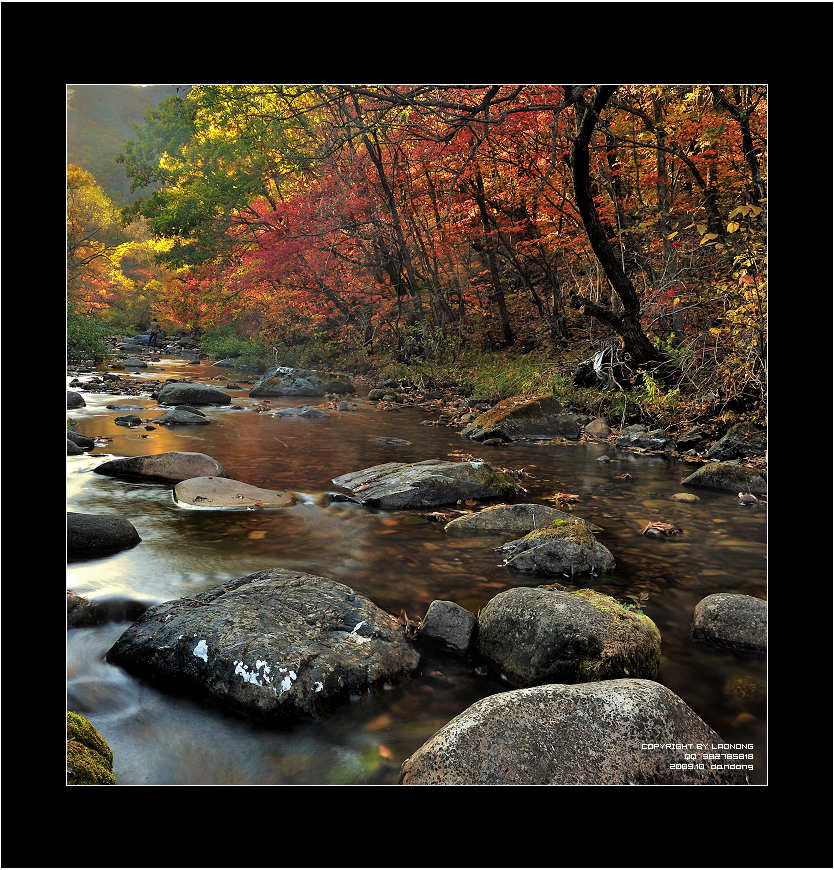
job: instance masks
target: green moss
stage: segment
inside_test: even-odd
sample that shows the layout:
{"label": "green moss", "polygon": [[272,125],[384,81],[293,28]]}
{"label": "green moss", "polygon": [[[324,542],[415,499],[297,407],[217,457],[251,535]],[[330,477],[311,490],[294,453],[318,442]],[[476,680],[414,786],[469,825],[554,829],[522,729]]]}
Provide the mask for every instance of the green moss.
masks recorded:
{"label": "green moss", "polygon": [[521,539],[525,541],[539,541],[559,539],[566,539],[590,547],[594,545],[596,540],[593,534],[583,525],[569,521],[561,520],[555,520],[550,526],[532,531]]}
{"label": "green moss", "polygon": [[506,496],[513,495],[518,491],[517,486],[510,477],[504,474],[496,471],[486,464],[484,464],[476,468],[473,468],[471,476],[478,483],[496,493],[497,496]]}
{"label": "green moss", "polygon": [[67,710],[67,784],[115,784],[116,780],[112,772],[113,752],[95,727],[84,717]]}

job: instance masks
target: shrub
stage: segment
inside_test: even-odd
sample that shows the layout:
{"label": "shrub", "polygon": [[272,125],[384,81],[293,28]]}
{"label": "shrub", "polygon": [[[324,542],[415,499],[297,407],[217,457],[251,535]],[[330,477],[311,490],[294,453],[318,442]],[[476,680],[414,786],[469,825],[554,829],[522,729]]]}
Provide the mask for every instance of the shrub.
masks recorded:
{"label": "shrub", "polygon": [[112,329],[98,317],[81,313],[73,302],[67,300],[67,346],[68,360],[85,360],[92,359],[96,361],[103,360],[109,352],[109,348],[104,340],[107,336],[112,334]]}

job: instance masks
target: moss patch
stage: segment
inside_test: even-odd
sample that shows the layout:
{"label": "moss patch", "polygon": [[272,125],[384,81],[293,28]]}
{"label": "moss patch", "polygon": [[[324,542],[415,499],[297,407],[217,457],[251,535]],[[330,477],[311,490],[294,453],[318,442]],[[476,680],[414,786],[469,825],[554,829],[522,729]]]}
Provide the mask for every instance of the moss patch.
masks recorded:
{"label": "moss patch", "polygon": [[112,772],[113,752],[95,727],[86,718],[67,710],[67,784],[116,784],[116,779]]}
{"label": "moss patch", "polygon": [[475,481],[490,490],[495,492],[497,496],[507,496],[516,494],[518,491],[518,487],[507,475],[496,471],[486,464],[480,466],[472,469],[471,476]]}
{"label": "moss patch", "polygon": [[564,520],[555,520],[550,526],[532,531],[520,540],[531,542],[543,542],[547,540],[566,539],[585,546],[592,547],[597,542],[594,536],[584,525]]}

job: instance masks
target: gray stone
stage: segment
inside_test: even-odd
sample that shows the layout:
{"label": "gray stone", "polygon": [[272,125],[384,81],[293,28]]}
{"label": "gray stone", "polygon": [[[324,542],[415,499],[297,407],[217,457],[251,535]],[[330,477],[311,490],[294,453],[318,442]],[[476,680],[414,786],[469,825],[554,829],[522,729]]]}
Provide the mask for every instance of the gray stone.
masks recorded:
{"label": "gray stone", "polygon": [[691,629],[693,638],[718,646],[739,650],[765,653],[767,648],[767,604],[765,600],[742,594],[718,593],[705,597],[695,607]]}
{"label": "gray stone", "polygon": [[307,406],[302,406],[295,408],[283,408],[272,412],[272,416],[282,418],[299,418],[310,419],[325,418],[331,415],[319,408]]}
{"label": "gray stone", "polygon": [[260,488],[224,477],[203,476],[185,480],[177,484],[174,489],[174,499],[179,504],[206,509],[249,509],[257,507],[285,507],[295,504],[295,499],[286,493]]}
{"label": "gray stone", "polygon": [[86,402],[81,395],[75,392],[67,390],[67,409],[74,409],[86,406]]}
{"label": "gray stone", "polygon": [[67,430],[66,436],[68,440],[85,450],[93,448],[95,446],[95,442],[93,438],[81,434],[73,430]]}
{"label": "gray stone", "polygon": [[227,477],[226,472],[216,460],[202,453],[173,451],[163,453],[110,460],[96,467],[94,471],[99,474],[117,477],[177,483],[195,477]]}
{"label": "gray stone", "polygon": [[136,415],[126,415],[114,418],[114,423],[121,426],[132,427],[138,426],[142,424],[141,418]]}
{"label": "gray stone", "polygon": [[190,412],[178,407],[169,411],[158,417],[154,418],[154,423],[167,426],[190,425],[206,425],[211,422],[204,415]]}
{"label": "gray stone", "polygon": [[678,450],[684,451],[694,447],[704,441],[708,436],[708,430],[703,425],[697,425],[688,429],[679,435],[676,440]]}
{"label": "gray stone", "polygon": [[294,369],[287,367],[274,367],[267,370],[264,374],[253,386],[249,393],[249,397],[310,396],[323,396],[328,393],[342,394],[355,392],[355,388],[347,377],[338,373],[322,371]]}
{"label": "gray stone", "polygon": [[662,429],[648,430],[641,424],[635,424],[622,430],[616,441],[617,447],[637,447],[652,450],[674,449],[674,441],[665,434]]}
{"label": "gray stone", "polygon": [[572,592],[518,586],[493,597],[479,613],[477,646],[479,654],[512,686],[527,686],[546,683],[573,683],[630,676],[654,679],[657,675],[661,650],[661,636],[655,624],[646,616],[625,608],[612,598],[588,589]]}
{"label": "gray stone", "polygon": [[353,694],[364,695],[375,685],[409,675],[419,664],[419,654],[404,634],[399,622],[360,593],[332,579],[276,568],[226,582],[203,592],[151,608],[119,638],[107,654],[106,661],[153,680],[194,690],[226,708],[251,717],[271,720],[316,715]]}
{"label": "gray stone", "polygon": [[334,484],[354,492],[354,500],[363,505],[394,509],[452,504],[461,499],[497,498],[517,495],[522,491],[512,479],[482,461],[460,462],[432,459],[414,463],[386,463],[343,475],[332,480]]}
{"label": "gray stone", "polygon": [[534,530],[551,526],[554,521],[561,520],[581,524],[593,532],[602,532],[602,528],[574,514],[539,504],[504,504],[487,507],[479,511],[461,516],[446,524],[445,532],[501,532],[526,534]]}
{"label": "gray stone", "polygon": [[67,437],[67,441],[66,456],[72,456],[83,455],[84,451],[82,447],[81,447]]}
{"label": "gray stone", "polygon": [[596,438],[605,439],[609,437],[611,430],[606,420],[602,418],[596,418],[584,426],[586,432]]}
{"label": "gray stone", "polygon": [[176,405],[175,410],[197,415],[205,417],[205,413],[196,407],[187,405]]}
{"label": "gray stone", "polygon": [[567,438],[573,440],[579,438],[580,428],[575,414],[565,413],[557,400],[550,396],[518,396],[501,401],[489,410],[481,414],[461,430],[461,436],[480,441],[497,437],[510,441],[525,439]]}
{"label": "gray stone", "polygon": [[162,405],[223,405],[230,404],[232,398],[222,390],[216,387],[200,384],[180,382],[167,382],[158,393],[158,402]]}
{"label": "gray stone", "polygon": [[565,576],[570,577],[588,574],[598,575],[612,570],[615,564],[613,556],[608,549],[598,542],[590,530],[579,524],[563,521],[559,524],[536,530],[517,540],[508,542],[501,548],[505,555],[504,565],[512,571],[549,576]]}
{"label": "gray stone", "polygon": [[681,481],[684,485],[722,490],[736,493],[740,492],[767,493],[767,487],[766,476],[752,469],[729,462],[713,462],[703,466]]}
{"label": "gray stone", "polygon": [[119,516],[82,514],[67,512],[67,547],[69,557],[91,557],[109,554],[131,548],[142,541],[133,525],[127,520]]}
{"label": "gray stone", "polygon": [[717,744],[725,741],[680,698],[660,683],[639,679],[620,679],[576,685],[548,685],[499,693],[480,700],[449,722],[403,763],[399,782],[407,784],[589,784],[744,784],[748,780],[743,771],[712,770],[707,763],[704,770],[670,769],[672,765],[685,763],[682,750],[661,748],[642,749],[643,743],[661,747],[678,744]]}
{"label": "gray stone", "polygon": [[124,368],[147,368],[147,363],[135,357],[131,357],[126,359],[121,362],[121,366]]}
{"label": "gray stone", "polygon": [[764,428],[752,423],[741,422],[731,427],[726,434],[709,449],[707,456],[710,459],[719,461],[764,455],[767,448],[767,434]]}
{"label": "gray stone", "polygon": [[470,611],[451,601],[433,600],[430,605],[418,633],[418,638],[440,643],[449,648],[460,653],[466,652],[469,647],[476,624],[476,617]]}

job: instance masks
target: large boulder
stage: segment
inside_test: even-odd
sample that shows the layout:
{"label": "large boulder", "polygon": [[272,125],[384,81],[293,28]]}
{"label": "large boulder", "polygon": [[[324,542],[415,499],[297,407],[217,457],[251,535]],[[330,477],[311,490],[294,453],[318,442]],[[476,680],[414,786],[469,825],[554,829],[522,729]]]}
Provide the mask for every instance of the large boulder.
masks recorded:
{"label": "large boulder", "polygon": [[67,739],[66,748],[67,754],[66,765],[68,785],[96,785],[115,784],[116,780],[112,771],[113,753],[109,746],[95,727],[85,717],[67,710]]}
{"label": "large boulder", "polygon": [[451,601],[435,600],[431,603],[418,631],[418,638],[439,645],[456,653],[464,653],[468,650],[476,625],[476,617],[470,611]]}
{"label": "large boulder", "polygon": [[67,512],[67,549],[69,557],[92,557],[114,553],[131,548],[141,541],[136,529],[129,521],[119,516],[83,514]]}
{"label": "large boulder", "polygon": [[172,405],[189,404],[197,406],[206,405],[223,405],[230,404],[232,398],[221,389],[209,385],[181,382],[169,382],[164,385],[158,395],[158,403],[162,405]]}
{"label": "large boulder", "polygon": [[67,430],[66,434],[67,440],[72,442],[83,450],[92,449],[95,445],[95,439],[72,430]]}
{"label": "large boulder", "polygon": [[363,505],[394,509],[443,505],[469,499],[508,497],[522,493],[521,488],[508,476],[491,468],[487,463],[480,461],[460,462],[433,459],[414,463],[387,463],[343,475],[331,481],[355,494],[353,500]]}
{"label": "large boulder", "polygon": [[249,393],[249,397],[312,396],[323,396],[328,393],[342,394],[355,392],[355,388],[347,376],[332,372],[295,369],[287,367],[274,367],[267,370],[264,374],[253,386]]}
{"label": "large boulder", "polygon": [[545,528],[535,530],[521,538],[507,543],[501,548],[505,555],[504,565],[513,571],[550,576],[575,576],[589,574],[597,575],[611,571],[615,564],[614,558],[608,549],[598,542],[590,530],[581,524],[557,519],[553,524]]}
{"label": "large boulder", "polygon": [[184,506],[205,509],[249,509],[259,507],[285,507],[295,504],[295,499],[290,494],[260,488],[227,478],[212,477],[189,478],[177,484],[174,489],[175,502]]}
{"label": "large boulder", "polygon": [[115,477],[177,483],[195,477],[227,477],[226,472],[216,460],[202,453],[173,451],[163,453],[110,460],[96,467],[94,471],[99,474]]}
{"label": "large boulder", "polygon": [[675,445],[673,439],[667,436],[662,429],[648,430],[646,426],[641,424],[636,424],[623,429],[616,441],[617,447],[637,447],[650,450],[656,450],[673,449]]}
{"label": "large boulder", "polygon": [[584,682],[630,676],[654,679],[657,675],[661,650],[661,638],[657,627],[647,616],[625,608],[612,598],[587,589],[574,592],[524,587],[507,590],[494,597],[479,613],[477,646],[479,654],[512,686],[528,686],[552,682],[567,683]]}
{"label": "large boulder", "polygon": [[765,455],[767,448],[767,434],[764,428],[752,423],[741,422],[731,427],[726,434],[709,449],[707,455],[709,459],[720,461]]}
{"label": "large boulder", "polygon": [[66,456],[74,456],[83,455],[84,449],[72,441],[68,437],[67,441]]}
{"label": "large boulder", "polygon": [[487,411],[480,414],[476,419],[461,430],[462,436],[479,441],[497,437],[509,441],[525,439],[566,438],[574,440],[580,436],[580,426],[576,415],[563,412],[561,404],[551,396],[518,396],[503,400]]}
{"label": "large boulder", "polygon": [[404,634],[399,622],[360,593],[332,579],[276,568],[230,581],[190,597],[167,602],[150,609],[119,638],[107,654],[107,660],[138,675],[196,691],[225,708],[259,719],[313,716],[352,695],[364,695],[376,684],[393,681],[415,671],[420,655]]}
{"label": "large boulder", "polygon": [[202,413],[195,413],[179,408],[175,408],[158,417],[154,418],[153,423],[168,426],[191,425],[207,425],[211,421]]}
{"label": "large boulder", "polygon": [[743,784],[748,780],[742,770],[716,770],[706,761],[703,770],[689,769],[683,752],[695,752],[697,744],[708,747],[724,741],[680,698],[660,683],[639,679],[620,679],[576,685],[548,685],[499,693],[480,700],[449,722],[403,763],[399,782],[407,784],[590,784]]}
{"label": "large boulder", "polygon": [[767,648],[767,604],[765,600],[742,594],[719,593],[710,595],[699,601],[695,608],[691,628],[693,638],[717,646],[738,650],[765,653]]}
{"label": "large boulder", "polygon": [[500,532],[525,534],[534,530],[551,526],[555,521],[560,520],[576,523],[584,526],[593,532],[601,532],[602,528],[570,513],[547,506],[533,503],[526,504],[506,504],[490,506],[478,511],[455,518],[444,526],[446,532],[466,532],[479,533]]}
{"label": "large boulder", "polygon": [[86,406],[86,403],[83,397],[78,393],[73,391],[67,390],[67,409],[74,409]]}
{"label": "large boulder", "polygon": [[735,492],[767,493],[767,487],[766,476],[750,468],[729,462],[712,462],[701,467],[681,481],[685,485]]}

